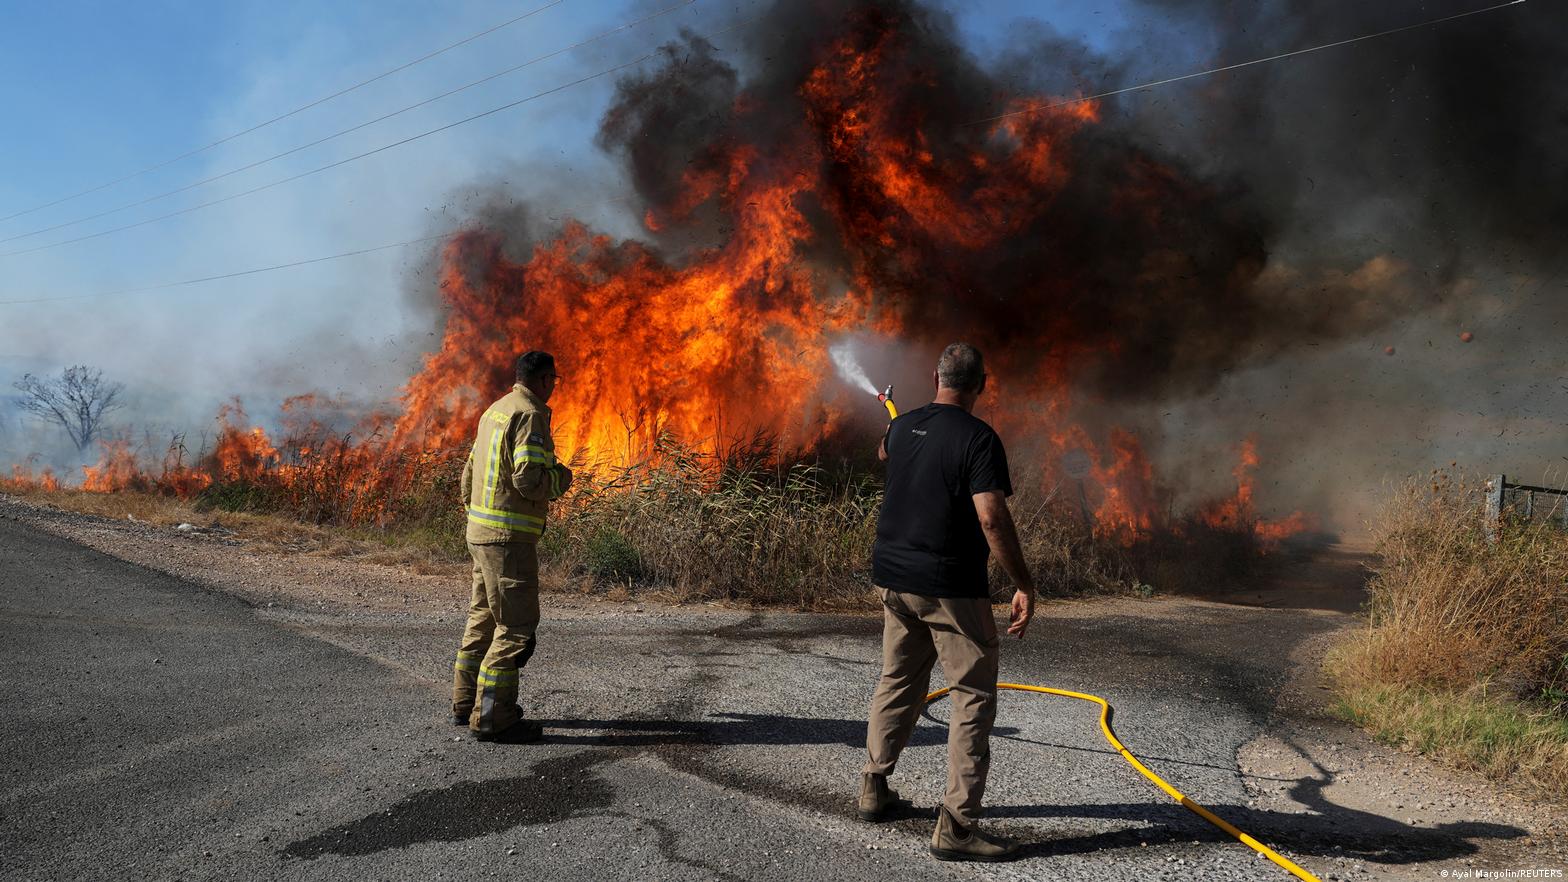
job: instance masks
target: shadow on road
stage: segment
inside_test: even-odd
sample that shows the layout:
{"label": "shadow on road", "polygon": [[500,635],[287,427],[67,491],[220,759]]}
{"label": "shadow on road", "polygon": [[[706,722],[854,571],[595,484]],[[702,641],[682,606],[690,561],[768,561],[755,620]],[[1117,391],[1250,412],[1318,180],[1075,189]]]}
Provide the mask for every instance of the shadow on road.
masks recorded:
{"label": "shadow on road", "polygon": [[[1419,828],[1385,816],[1333,803],[1324,792],[1336,777],[1295,744],[1291,744],[1314,768],[1315,774],[1295,779],[1289,790],[1290,798],[1307,810],[1303,812],[1285,812],[1234,805],[1204,805],[1214,813],[1270,847],[1298,853],[1324,855],[1383,864],[1404,864],[1453,859],[1480,851],[1473,839],[1517,839],[1529,835],[1527,830],[1511,825],[1466,821]],[[1024,849],[1024,855],[1052,856],[1189,841],[1232,841],[1230,837],[1176,804],[1131,804],[999,806],[986,810],[991,817],[1034,818],[1122,818],[1141,821],[1151,826],[1032,843]]]}
{"label": "shadow on road", "polygon": [[[1288,794],[1305,812],[1274,811],[1236,805],[1207,805],[1213,812],[1269,845],[1298,853],[1352,858],[1375,863],[1413,863],[1462,857],[1478,852],[1477,839],[1516,839],[1529,835],[1527,830],[1510,825],[1466,821],[1419,828],[1382,815],[1335,804],[1323,793],[1335,777],[1315,761],[1316,775],[1295,779],[1249,777],[1258,780],[1294,780]],[[754,745],[864,745],[865,721],[726,713],[709,720],[564,720],[544,721],[548,741],[611,747]],[[1063,855],[1195,841],[1232,841],[1230,837],[1180,806],[1152,801],[1145,803],[1006,806],[988,807],[988,818],[1072,818],[1123,819],[1139,823],[1138,827],[1033,843],[1025,848],[1025,855]],[[910,747],[942,745],[947,741],[945,725],[918,725],[910,741]],[[1000,738],[1017,737],[1018,729],[998,726],[992,733]],[[1148,760],[1218,768],[1210,765],[1144,756]],[[924,820],[929,813],[915,810],[902,820]]]}
{"label": "shadow on road", "polygon": [[614,808],[615,790],[596,770],[604,763],[626,755],[624,751],[593,748],[532,763],[527,775],[481,781],[468,781],[414,793],[385,809],[295,842],[282,849],[285,856],[306,861],[329,854],[350,856],[370,854],[431,841],[458,842],[526,826],[535,826],[584,817],[622,818],[646,826],[654,833],[655,845],[667,861],[692,868],[705,877],[730,882],[745,881],[700,857],[683,853],[683,832],[658,819],[631,816]]}
{"label": "shadow on road", "polygon": [[[526,775],[478,782],[468,781],[413,794],[384,809],[290,844],[282,852],[289,857],[309,860],[326,854],[363,855],[430,841],[462,841],[519,827],[551,823],[575,817],[614,816],[614,789],[595,769],[628,753],[615,748],[684,744],[836,744],[848,737],[863,739],[864,722],[846,720],[797,720],[761,715],[738,715],[746,718],[713,723],[678,721],[546,721],[547,729],[599,730],[606,734],[555,736],[549,741],[602,745],[533,764]],[[1209,809],[1270,846],[1298,854],[1324,855],[1383,864],[1426,862],[1468,856],[1480,850],[1471,840],[1521,838],[1528,831],[1508,825],[1464,821],[1419,829],[1382,816],[1332,804],[1322,793],[1333,777],[1318,767],[1319,775],[1298,779],[1290,794],[1310,811],[1300,814],[1233,805],[1208,805]],[[1019,858],[1060,856],[1193,842],[1231,842],[1231,838],[1175,804],[1152,802],[1130,803],[990,806],[985,815],[1002,819],[1120,819],[1136,824],[1122,829],[1026,842]],[[912,808],[894,821],[924,835],[930,826],[929,809]],[[935,744],[946,739],[943,730],[924,725],[917,730],[918,743]],[[661,851],[676,856],[676,831],[659,829]]]}
{"label": "shadow on road", "polygon": [[[1516,839],[1529,834],[1515,826],[1475,822],[1452,823],[1426,828],[1408,826],[1381,816],[1336,806],[1327,813],[1298,813],[1263,810],[1239,805],[1206,805],[1211,811],[1272,848],[1300,854],[1323,855],[1383,864],[1406,864],[1463,857],[1478,852],[1474,839]],[[1022,856],[1055,856],[1191,842],[1234,842],[1232,838],[1176,804],[1127,803],[1107,804],[996,806],[986,808],[987,818],[1072,818],[1123,819],[1149,825],[1029,843],[1022,850]]]}
{"label": "shadow on road", "polygon": [[327,854],[362,855],[429,841],[461,841],[524,826],[544,824],[579,816],[602,814],[613,805],[614,790],[594,769],[617,755],[613,750],[582,751],[533,764],[526,775],[480,782],[464,781],[447,787],[414,793],[384,810],[326,830],[287,846],[282,852],[288,857],[308,859]]}
{"label": "shadow on road", "polygon": [[[864,747],[866,739],[866,720],[857,720],[740,713],[719,713],[702,720],[543,720],[546,742],[568,744],[577,743],[603,746],[632,747],[675,745],[721,746],[726,745],[838,745]],[[918,726],[911,737],[910,746],[926,746],[946,744],[946,727]],[[996,734],[1017,734],[1017,728],[996,727]]]}

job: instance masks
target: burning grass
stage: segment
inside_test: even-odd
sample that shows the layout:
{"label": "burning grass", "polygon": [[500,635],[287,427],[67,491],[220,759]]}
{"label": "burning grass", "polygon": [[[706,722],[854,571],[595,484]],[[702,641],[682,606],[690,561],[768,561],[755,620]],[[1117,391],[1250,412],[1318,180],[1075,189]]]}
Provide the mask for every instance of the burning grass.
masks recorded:
{"label": "burning grass", "polygon": [[1568,798],[1568,569],[1568,534],[1544,522],[1505,521],[1498,530],[1488,530],[1480,484],[1436,472],[1430,481],[1405,483],[1394,495],[1376,526],[1381,561],[1370,580],[1369,626],[1335,649],[1328,667],[1338,685],[1342,713],[1385,739],[1483,772],[1492,778],[1516,780],[1562,799]]}
{"label": "burning grass", "polygon": [[[869,558],[881,501],[881,468],[866,462],[785,454],[773,437],[764,435],[715,455],[662,436],[652,454],[627,467],[574,462],[578,477],[570,494],[557,505],[540,552],[550,582],[615,593],[648,592],[675,601],[710,601],[810,609],[845,609],[871,606]],[[424,454],[394,464],[416,476],[377,486],[358,481],[363,465],[356,459],[323,455],[332,446],[317,434],[290,435],[234,467],[234,445],[263,436],[236,429],[187,467],[115,445],[92,474],[116,476],[93,490],[62,490],[20,473],[0,483],[1,489],[69,509],[164,524],[222,525],[267,550],[352,556],[430,571],[460,566],[467,559],[458,481],[462,451]],[[1024,550],[1042,592],[1050,597],[1092,594],[1213,593],[1244,580],[1263,560],[1271,544],[1248,508],[1223,499],[1178,522],[1132,532],[1096,521],[1092,509],[1044,487],[1042,475],[1019,474],[1012,505]],[[1012,588],[994,571],[993,594],[1004,597]],[[1213,505],[1228,506],[1235,516],[1221,522],[1212,517]]]}

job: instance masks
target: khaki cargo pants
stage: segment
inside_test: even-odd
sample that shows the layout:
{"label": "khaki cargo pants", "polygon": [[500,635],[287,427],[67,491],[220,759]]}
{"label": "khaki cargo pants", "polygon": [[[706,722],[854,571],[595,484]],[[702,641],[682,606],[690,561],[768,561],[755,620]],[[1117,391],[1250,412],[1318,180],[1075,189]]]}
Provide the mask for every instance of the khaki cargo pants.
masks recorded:
{"label": "khaki cargo pants", "polygon": [[999,659],[999,638],[989,599],[935,598],[877,588],[884,605],[883,672],[873,697],[868,724],[868,761],[863,771],[889,776],[911,735],[924,704],[934,663],[940,660],[950,692],[951,712],[948,739],[948,775],[944,806],[964,825],[974,825],[983,799],[990,762],[989,739],[995,718]]}
{"label": "khaki cargo pants", "polygon": [[519,721],[517,701],[519,673],[534,652],[536,629],[540,619],[537,546],[529,541],[486,544],[468,543],[473,566],[470,612],[454,668],[453,716],[468,716],[471,730],[486,733],[499,733]]}

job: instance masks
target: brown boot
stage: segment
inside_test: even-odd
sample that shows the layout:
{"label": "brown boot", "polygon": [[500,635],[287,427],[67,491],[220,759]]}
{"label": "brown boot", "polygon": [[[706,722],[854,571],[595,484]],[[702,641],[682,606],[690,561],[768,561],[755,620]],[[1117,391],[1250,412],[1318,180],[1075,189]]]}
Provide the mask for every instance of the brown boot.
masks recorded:
{"label": "brown boot", "polygon": [[1017,844],[1003,838],[983,833],[977,826],[965,828],[944,806],[938,808],[936,828],[932,836],[931,854],[939,860],[992,862],[1009,860],[1017,849]]}
{"label": "brown boot", "polygon": [[862,773],[857,807],[857,816],[862,820],[872,822],[886,820],[895,810],[907,808],[912,804],[907,800],[900,798],[897,792],[888,787],[886,776],[872,773]]}

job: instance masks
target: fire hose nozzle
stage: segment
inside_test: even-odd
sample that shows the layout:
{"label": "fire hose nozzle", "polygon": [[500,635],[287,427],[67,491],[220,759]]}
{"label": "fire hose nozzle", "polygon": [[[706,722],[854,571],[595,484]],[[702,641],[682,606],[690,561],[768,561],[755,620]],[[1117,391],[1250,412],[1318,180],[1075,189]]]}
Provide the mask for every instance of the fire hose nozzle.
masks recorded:
{"label": "fire hose nozzle", "polygon": [[877,398],[879,402],[883,403],[887,410],[891,419],[898,417],[898,412],[892,398],[892,386],[890,383],[883,392],[878,394]]}

